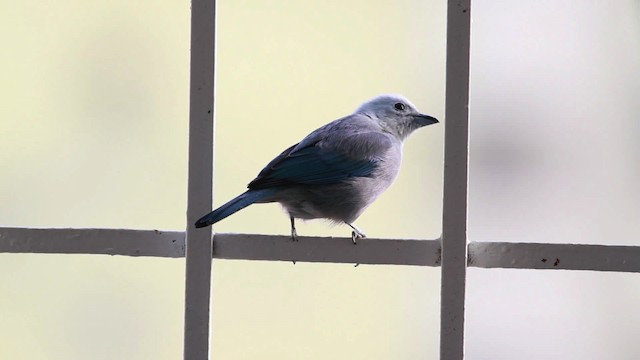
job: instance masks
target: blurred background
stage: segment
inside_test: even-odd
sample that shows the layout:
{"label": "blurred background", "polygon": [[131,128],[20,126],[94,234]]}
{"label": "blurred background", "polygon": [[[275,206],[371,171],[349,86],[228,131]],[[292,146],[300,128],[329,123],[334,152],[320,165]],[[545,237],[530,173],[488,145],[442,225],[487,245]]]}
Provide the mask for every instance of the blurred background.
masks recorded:
{"label": "blurred background", "polygon": [[[473,0],[472,19],[470,183],[469,200],[469,236],[471,241],[501,241],[640,245],[640,111],[640,1],[611,2],[590,0],[497,1]],[[637,359],[640,353],[640,313],[636,310],[640,299],[640,278],[635,274],[624,274],[568,271],[484,270],[471,268],[468,273],[467,324],[467,353],[470,359]]]}
{"label": "blurred background", "polygon": [[[0,1],[2,100],[0,110],[1,226],[127,228],[177,230],[185,229],[188,113],[189,2],[105,1],[63,0],[55,4]],[[574,0],[523,2],[477,0],[473,2],[469,235],[472,241],[572,242],[638,245],[640,148],[635,140],[640,135],[639,104],[633,96],[640,91],[640,4],[634,0],[614,2]],[[404,93],[425,113],[444,118],[446,1],[401,1],[319,1],[312,4],[292,1],[218,1],[215,206],[238,194],[271,158],[322,124],[352,112],[360,103],[382,92]],[[212,350],[215,359],[438,359],[439,268],[233,261],[213,261]],[[184,260],[75,255],[0,254],[0,359],[180,359],[182,354]],[[634,310],[640,298],[639,281],[633,274],[604,274],[589,272],[469,269],[466,355],[470,359],[635,359],[639,353],[640,317]],[[357,222],[372,237],[435,239],[441,232],[443,125],[417,131],[406,143],[403,168],[397,181]],[[288,234],[288,219],[276,204],[250,207],[217,225],[215,231]],[[300,223],[300,235],[348,236],[349,230],[319,222]]]}

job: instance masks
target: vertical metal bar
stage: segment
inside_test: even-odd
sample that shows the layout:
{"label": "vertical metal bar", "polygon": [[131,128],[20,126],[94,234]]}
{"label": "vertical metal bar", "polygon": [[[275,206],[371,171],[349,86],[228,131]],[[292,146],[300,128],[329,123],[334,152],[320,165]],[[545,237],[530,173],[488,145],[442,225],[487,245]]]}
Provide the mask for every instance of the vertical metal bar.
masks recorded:
{"label": "vertical metal bar", "polygon": [[211,228],[195,229],[193,225],[196,220],[211,209],[212,201],[213,169],[214,60],[215,38],[215,0],[191,0],[191,51],[190,76],[189,149],[188,194],[186,240],[185,328],[184,333],[184,360],[206,360],[209,355],[209,341],[210,297],[212,254],[212,239]]}
{"label": "vertical metal bar", "polygon": [[447,21],[446,103],[444,191],[443,216],[441,302],[440,360],[462,360],[464,356],[464,318],[467,253],[467,200],[468,178],[468,129],[470,26],[471,0],[448,0]]}

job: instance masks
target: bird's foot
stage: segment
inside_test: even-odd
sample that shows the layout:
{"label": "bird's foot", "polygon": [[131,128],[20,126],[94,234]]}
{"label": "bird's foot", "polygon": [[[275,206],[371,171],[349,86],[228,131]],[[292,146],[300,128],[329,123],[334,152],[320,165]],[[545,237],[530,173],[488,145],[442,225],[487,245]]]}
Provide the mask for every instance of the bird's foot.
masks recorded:
{"label": "bird's foot", "polygon": [[347,223],[353,230],[352,233],[352,241],[354,245],[357,245],[357,239],[364,238],[366,238],[366,234],[361,230],[353,224]]}
{"label": "bird's foot", "polygon": [[352,241],[354,245],[357,245],[357,240],[362,238],[366,238],[366,236],[365,234],[354,229],[354,231],[352,231]]}

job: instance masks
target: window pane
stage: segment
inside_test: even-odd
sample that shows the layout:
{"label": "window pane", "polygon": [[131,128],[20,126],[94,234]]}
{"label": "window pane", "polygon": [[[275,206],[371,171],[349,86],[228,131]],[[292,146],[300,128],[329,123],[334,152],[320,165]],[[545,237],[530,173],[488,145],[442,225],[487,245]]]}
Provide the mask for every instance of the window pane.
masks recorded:
{"label": "window pane", "polygon": [[469,227],[472,240],[493,241],[570,242],[638,245],[640,209],[640,148],[637,140],[640,136],[640,103],[636,99],[640,89],[640,41],[640,7],[637,1],[606,2],[568,0],[530,2],[474,1],[472,55],[470,204]]}
{"label": "window pane", "polygon": [[640,345],[637,340],[640,332],[640,316],[636,307],[640,299],[640,284],[637,274],[630,274],[591,272],[515,270],[495,269],[491,270],[470,268],[468,273],[466,347],[468,360],[501,359],[535,360],[540,359],[592,360],[633,359],[640,353]]}
{"label": "window pane", "polygon": [[118,257],[87,255],[52,255],[0,254],[0,319],[1,359],[96,359],[179,359],[182,355],[183,313],[184,301],[184,260],[172,259]]}
{"label": "window pane", "polygon": [[214,358],[233,359],[439,359],[439,304],[440,272],[438,268],[419,267],[350,265],[273,262],[215,261],[213,275],[212,346]]}
{"label": "window pane", "polygon": [[89,1],[65,0],[54,2],[4,2],[0,7],[3,17],[0,34],[3,51],[1,72],[4,85],[0,90],[3,101],[0,110],[0,132],[3,136],[0,146],[0,162],[2,169],[0,180],[0,218],[4,226],[61,227],[110,227],[183,229],[186,198],[189,38],[189,2],[179,1],[158,3],[151,1]]}
{"label": "window pane", "polygon": [[[254,3],[223,1],[218,5],[216,163],[215,204],[220,205],[244,191],[246,186],[271,159],[318,127],[353,112],[363,102],[382,93],[403,93],[423,111],[441,119],[444,113],[445,3],[440,1],[356,2],[315,2],[312,7],[306,2]],[[442,170],[443,124],[418,130],[405,142],[403,166],[395,183],[358,219],[357,223],[370,237],[417,238],[437,238],[441,231]],[[216,231],[251,232],[289,234],[289,220],[276,204],[252,206],[217,224]],[[299,235],[349,236],[352,230],[341,225],[331,228],[321,220],[299,224]]]}

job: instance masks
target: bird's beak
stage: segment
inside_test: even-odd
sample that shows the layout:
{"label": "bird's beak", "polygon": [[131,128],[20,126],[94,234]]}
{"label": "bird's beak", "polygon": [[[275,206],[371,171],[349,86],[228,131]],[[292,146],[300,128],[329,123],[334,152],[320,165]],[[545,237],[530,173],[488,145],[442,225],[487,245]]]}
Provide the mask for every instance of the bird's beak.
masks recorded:
{"label": "bird's beak", "polygon": [[415,124],[416,124],[420,127],[438,123],[440,122],[435,118],[431,116],[423,114],[418,113],[413,115],[414,120]]}

